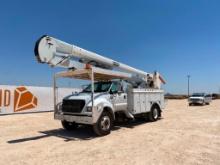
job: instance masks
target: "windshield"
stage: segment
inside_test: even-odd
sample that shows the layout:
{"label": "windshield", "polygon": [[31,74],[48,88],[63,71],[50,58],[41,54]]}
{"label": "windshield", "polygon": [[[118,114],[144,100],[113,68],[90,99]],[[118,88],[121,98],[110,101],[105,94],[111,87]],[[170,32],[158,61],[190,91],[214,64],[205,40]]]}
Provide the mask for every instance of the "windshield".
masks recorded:
{"label": "windshield", "polygon": [[[112,82],[95,82],[94,85],[94,92],[97,93],[104,92],[108,92],[110,87],[111,87]],[[91,84],[87,86],[82,92],[87,92],[85,93],[91,92]]]}
{"label": "windshield", "polygon": [[196,93],[192,94],[192,97],[202,97],[206,94],[202,93]]}

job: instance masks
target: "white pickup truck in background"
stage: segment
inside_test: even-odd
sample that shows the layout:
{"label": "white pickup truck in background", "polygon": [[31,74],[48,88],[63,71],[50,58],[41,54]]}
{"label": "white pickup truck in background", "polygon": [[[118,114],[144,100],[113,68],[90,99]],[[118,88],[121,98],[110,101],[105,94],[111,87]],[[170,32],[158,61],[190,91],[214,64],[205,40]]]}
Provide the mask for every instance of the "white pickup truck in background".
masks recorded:
{"label": "white pickup truck in background", "polygon": [[212,100],[212,96],[210,94],[202,93],[194,93],[193,95],[192,93],[192,97],[191,95],[188,100],[189,104],[189,106],[194,105],[209,105]]}

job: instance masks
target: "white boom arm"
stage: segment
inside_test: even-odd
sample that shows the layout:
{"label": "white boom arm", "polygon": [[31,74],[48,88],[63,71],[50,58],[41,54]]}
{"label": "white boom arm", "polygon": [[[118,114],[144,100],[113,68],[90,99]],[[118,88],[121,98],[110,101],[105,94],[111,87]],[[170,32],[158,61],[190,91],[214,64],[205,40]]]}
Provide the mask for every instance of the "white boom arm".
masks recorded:
{"label": "white boom arm", "polygon": [[48,64],[51,66],[58,66],[70,69],[80,69],[85,68],[85,64],[90,64],[96,67],[99,67],[107,69],[118,69],[132,74],[132,77],[139,79],[143,79],[141,80],[147,83],[150,79],[154,82],[154,86],[157,88],[160,88],[160,82],[165,83],[158,73],[150,74],[140,70],[134,68],[129,66],[122,63],[120,63],[109,58],[104,57],[100,55],[73,45],[71,45],[67,43],[49,36],[45,35],[44,35],[36,42],[35,49],[35,55],[37,58],[39,62]]}

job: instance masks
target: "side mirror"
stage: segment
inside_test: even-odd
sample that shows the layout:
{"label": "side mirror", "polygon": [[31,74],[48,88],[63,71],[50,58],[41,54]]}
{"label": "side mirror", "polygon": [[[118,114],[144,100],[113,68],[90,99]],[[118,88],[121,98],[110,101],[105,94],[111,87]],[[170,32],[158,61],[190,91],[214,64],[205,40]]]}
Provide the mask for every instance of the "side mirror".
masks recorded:
{"label": "side mirror", "polygon": [[76,95],[80,92],[75,91],[71,93],[73,94],[71,95]]}
{"label": "side mirror", "polygon": [[116,91],[114,91],[110,90],[110,94],[114,94],[118,92]]}

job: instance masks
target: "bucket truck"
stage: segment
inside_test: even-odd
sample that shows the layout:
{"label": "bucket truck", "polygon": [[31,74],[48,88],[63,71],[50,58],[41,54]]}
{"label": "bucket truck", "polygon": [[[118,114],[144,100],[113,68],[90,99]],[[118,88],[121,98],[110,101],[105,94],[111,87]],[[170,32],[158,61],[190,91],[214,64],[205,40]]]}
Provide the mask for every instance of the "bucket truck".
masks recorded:
{"label": "bucket truck", "polygon": [[[83,124],[92,125],[95,133],[100,136],[109,134],[115,121],[123,119],[127,120],[129,119],[133,120],[140,117],[145,118],[153,122],[160,118],[165,105],[164,104],[164,92],[161,88],[161,84],[165,84],[165,82],[161,75],[157,72],[153,73],[148,73],[95,53],[46,35],[45,35],[38,39],[35,45],[35,55],[39,63],[45,63],[53,67],[62,67],[66,69],[65,71],[59,72],[54,75],[54,83],[53,87],[54,91],[54,118],[61,121],[63,128],[67,130],[72,130]],[[90,80],[91,84],[87,85],[81,92],[70,95],[63,98],[62,102],[57,103],[57,78],[73,78],[77,79]]]}

